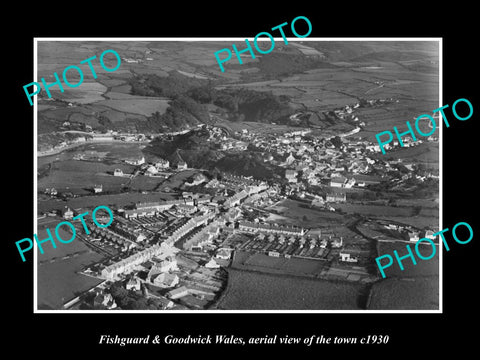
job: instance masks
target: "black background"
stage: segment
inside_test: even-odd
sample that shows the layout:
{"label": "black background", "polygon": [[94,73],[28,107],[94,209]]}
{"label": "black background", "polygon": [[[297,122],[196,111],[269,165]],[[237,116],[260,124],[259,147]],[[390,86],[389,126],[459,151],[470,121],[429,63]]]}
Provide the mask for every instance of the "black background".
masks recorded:
{"label": "black background", "polygon": [[[476,285],[478,281],[474,272],[477,244],[475,209],[477,154],[476,148],[479,108],[478,91],[473,92],[478,76],[477,42],[474,33],[478,20],[474,18],[474,7],[458,2],[427,9],[419,8],[417,3],[396,2],[326,5],[320,2],[312,5],[300,4],[251,5],[244,2],[179,4],[175,8],[159,2],[151,4],[114,3],[101,7],[94,3],[64,5],[40,4],[3,15],[15,21],[2,24],[4,38],[3,65],[3,136],[4,162],[2,187],[4,196],[3,258],[6,262],[2,297],[5,302],[3,327],[8,330],[4,343],[18,351],[34,349],[38,356],[61,358],[84,356],[122,355],[176,356],[185,350],[202,359],[206,353],[213,357],[262,351],[283,354],[341,355],[346,352],[362,356],[380,352],[386,356],[415,356],[440,354],[448,349],[465,353],[475,345]],[[462,122],[449,117],[451,126],[443,131],[443,227],[451,228],[459,221],[468,222],[474,229],[474,238],[469,244],[459,245],[450,240],[451,250],[444,253],[443,314],[134,314],[33,314],[33,257],[22,263],[14,242],[33,235],[33,110],[26,99],[22,86],[33,81],[33,37],[249,37],[301,15],[308,17],[313,27],[312,37],[443,37],[443,104],[451,104],[459,98],[468,98],[473,105],[474,114],[469,120]],[[120,347],[116,345],[97,345],[101,334],[136,337],[173,334],[178,336],[216,334],[243,336],[285,335],[300,337],[313,335],[359,337],[377,334],[390,335],[388,345],[259,346],[189,346],[143,345]]]}

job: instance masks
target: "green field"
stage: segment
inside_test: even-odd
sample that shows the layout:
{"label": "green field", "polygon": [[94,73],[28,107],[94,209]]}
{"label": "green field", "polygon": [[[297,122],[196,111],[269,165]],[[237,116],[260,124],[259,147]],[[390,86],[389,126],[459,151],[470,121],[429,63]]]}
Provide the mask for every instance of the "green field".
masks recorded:
{"label": "green field", "polygon": [[356,213],[362,215],[378,217],[387,218],[410,217],[414,209],[406,207],[396,207],[376,205],[345,204],[335,204],[334,208],[338,209],[350,214]]}
{"label": "green field", "polygon": [[132,114],[137,114],[145,116],[149,116],[153,113],[158,111],[163,114],[169,105],[169,100],[161,99],[141,99],[137,97],[130,100],[126,99],[98,101],[96,104],[102,106],[110,108],[118,111],[127,113]]}
{"label": "green field", "polygon": [[[119,206],[130,205],[138,201],[155,201],[149,199],[170,199],[171,195],[158,193],[150,194],[141,194],[141,191],[153,191],[164,179],[139,175],[131,179],[127,177],[113,177],[113,171],[118,168],[122,170],[124,174],[133,174],[138,167],[124,163],[124,159],[132,157],[138,158],[143,156],[142,150],[145,145],[138,143],[99,143],[83,145],[68,151],[63,152],[57,155],[38,158],[38,170],[44,174],[44,170],[51,166],[46,175],[39,178],[37,183],[40,194],[46,188],[54,188],[61,192],[70,192],[82,197],[68,199],[68,206],[76,207],[87,207],[94,204]],[[63,201],[41,197],[38,202],[38,211],[41,213],[55,209],[61,209],[67,204]],[[74,156],[80,154],[90,156],[99,156],[104,157],[102,161],[91,160],[87,161],[72,160]],[[103,184],[103,192],[114,191],[115,195],[101,194],[92,195],[92,188],[94,184]],[[157,161],[156,156],[146,154],[145,157],[146,161]],[[123,186],[128,186],[133,193],[121,193]]]}
{"label": "green field", "polygon": [[111,209],[134,205],[135,203],[142,202],[152,202],[164,200],[172,200],[174,195],[158,192],[144,194],[136,192],[129,193],[111,194],[112,195],[104,194],[89,195],[70,199],[67,201],[63,201],[54,199],[50,199],[45,201],[38,201],[38,212],[39,214],[54,210],[62,210],[67,206],[73,209],[93,208],[97,206],[103,205],[111,207]]}
{"label": "green field", "polygon": [[54,187],[58,190],[69,191],[80,194],[89,194],[94,184],[103,184],[103,191],[110,191],[119,190],[123,184],[127,183],[128,179],[123,177],[113,177],[113,171],[117,168],[122,169],[123,172],[128,174],[134,172],[134,166],[123,164],[118,164],[108,165],[98,162],[82,161],[69,160],[55,163],[49,175],[38,180],[38,190],[41,191],[46,188]]}
{"label": "green field", "polygon": [[[335,208],[343,211],[348,214],[352,214],[375,218],[395,221],[413,226],[420,229],[427,228],[433,228],[438,227],[439,221],[439,208],[421,207],[423,204],[418,198],[416,204],[413,200],[410,206],[394,207],[390,206],[372,205],[348,204],[334,204]],[[420,206],[421,208],[418,214],[415,213],[415,206]]]}
{"label": "green field", "polygon": [[218,309],[247,310],[340,310],[344,309],[355,310],[362,309],[365,290],[365,285],[351,283],[317,280],[299,277],[267,274],[232,269],[228,269],[228,285],[225,293],[217,305]]}
{"label": "green field", "polygon": [[185,170],[174,174],[164,181],[158,189],[159,191],[163,191],[167,187],[171,189],[171,190],[179,188],[187,179],[198,173],[198,170]]}
{"label": "green field", "polygon": [[[74,102],[80,104],[88,104],[103,100],[102,94],[108,89],[105,86],[98,82],[83,82],[79,87],[75,88],[64,87],[64,92],[53,90],[51,91],[52,97],[56,99],[60,99],[69,102]],[[72,79],[71,82],[76,82],[77,80]]]}
{"label": "green field", "polygon": [[326,262],[320,260],[316,260],[296,258],[295,257],[288,259],[284,257],[273,257],[260,253],[253,253],[242,251],[236,251],[232,267],[239,270],[251,270],[269,273],[288,274],[310,276],[315,276],[319,275],[326,265]]}
{"label": "green field", "polygon": [[344,219],[343,215],[338,214],[334,212],[312,208],[311,209],[309,203],[304,203],[296,200],[286,199],[281,201],[276,205],[268,208],[270,209],[279,211],[280,215],[289,219],[284,222],[290,225],[302,226],[308,228],[328,225],[333,226],[343,223]]}
{"label": "green field", "polygon": [[[65,244],[56,241],[57,248],[53,248],[48,241],[44,246],[44,254],[35,248],[38,253],[38,261],[42,263],[37,265],[37,300],[39,309],[60,309],[63,304],[72,299],[81,292],[88,290],[103,281],[98,279],[85,276],[78,273],[87,266],[101,260],[103,256],[89,249],[84,243],[75,238],[71,243]],[[58,232],[62,238],[69,239],[72,234],[66,233],[61,227]],[[40,229],[38,232],[39,239],[44,239],[48,236],[44,229]],[[62,259],[65,255],[77,253],[81,253],[78,256]],[[83,233],[83,228],[77,228],[78,233]]]}
{"label": "green field", "polygon": [[376,283],[372,286],[370,298],[368,305],[368,310],[439,310],[439,278],[434,276],[430,277],[411,279],[387,279]]}
{"label": "green field", "polygon": [[[402,263],[404,270],[401,269],[395,258],[393,251],[396,250],[399,257],[409,254],[406,247],[407,243],[403,242],[385,241],[380,241],[378,244],[378,256],[387,254],[393,257],[393,263],[391,266],[384,269],[386,278],[414,278],[428,276],[438,276],[440,271],[439,254],[438,252],[444,250],[437,245],[435,256],[429,260],[420,260],[415,252],[415,243],[413,242],[408,244],[414,255],[416,263],[415,266],[411,258],[407,258],[402,261]],[[428,257],[432,252],[432,248],[430,245],[422,243],[419,247],[419,251],[424,257]],[[388,258],[386,259],[381,259],[381,264],[385,264],[388,262]]]}

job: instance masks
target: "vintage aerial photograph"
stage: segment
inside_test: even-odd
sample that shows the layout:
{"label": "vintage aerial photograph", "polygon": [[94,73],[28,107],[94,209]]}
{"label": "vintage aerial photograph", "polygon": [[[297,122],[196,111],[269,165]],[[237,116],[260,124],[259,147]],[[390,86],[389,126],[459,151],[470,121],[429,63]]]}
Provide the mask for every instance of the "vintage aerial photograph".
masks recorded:
{"label": "vintage aerial photograph", "polygon": [[[49,228],[57,245],[43,243],[43,253],[35,249],[35,310],[114,311],[302,311],[438,311],[441,303],[439,241],[431,235],[440,230],[440,129],[427,137],[403,136],[403,147],[395,137],[383,155],[375,135],[381,131],[407,130],[405,123],[440,107],[441,42],[437,39],[348,39],[289,38],[288,45],[279,38],[270,54],[242,52],[240,64],[232,48],[245,49],[245,39],[168,39],[101,40],[93,39],[37,39],[37,81],[54,84],[56,72],[64,85],[44,89],[36,96],[36,216],[38,239],[45,239]],[[434,238],[438,251],[430,260],[403,260],[403,270],[396,261],[381,274],[375,259],[384,254],[404,256],[421,238]],[[110,208],[114,219],[108,227],[96,226],[90,214],[100,205]],[[58,235],[64,239],[76,238],[68,244],[55,240],[55,229],[60,222],[71,222],[76,228],[75,235],[68,226],[59,227]],[[220,68],[214,53],[227,47],[233,54]],[[82,70],[83,79],[73,67],[67,73],[71,88],[63,82],[64,68],[74,65]],[[425,133],[431,132],[431,122],[419,122]],[[270,41],[258,41],[259,48],[270,49]],[[89,235],[78,216],[84,213]],[[96,218],[109,217],[99,210]]]}

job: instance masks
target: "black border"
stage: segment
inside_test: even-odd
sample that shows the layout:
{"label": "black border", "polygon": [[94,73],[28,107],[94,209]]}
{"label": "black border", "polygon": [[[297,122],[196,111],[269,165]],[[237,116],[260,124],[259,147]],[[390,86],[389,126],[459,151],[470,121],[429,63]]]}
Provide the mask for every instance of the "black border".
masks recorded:
{"label": "black border", "polygon": [[[7,78],[4,126],[6,173],[4,186],[6,215],[5,258],[7,262],[8,289],[4,292],[13,322],[9,322],[7,345],[17,350],[27,345],[59,357],[83,355],[97,356],[119,354],[145,354],[161,356],[167,351],[173,354],[186,350],[199,355],[202,351],[214,356],[230,356],[232,350],[239,354],[252,350],[286,353],[342,354],[345,350],[360,355],[376,352],[392,355],[395,348],[410,354],[433,354],[449,348],[473,349],[474,333],[466,326],[473,317],[476,305],[474,267],[477,246],[476,239],[466,245],[453,244],[450,252],[444,252],[444,314],[52,314],[33,314],[33,257],[22,263],[14,244],[18,240],[33,235],[33,108],[28,105],[22,86],[33,80],[33,37],[209,37],[252,36],[300,15],[308,17],[313,25],[312,37],[443,37],[443,104],[452,104],[457,98],[467,98],[473,103],[474,116],[466,122],[452,121],[451,127],[443,130],[443,210],[444,228],[466,220],[476,232],[477,225],[472,204],[476,188],[475,127],[480,109],[475,81],[479,79],[476,53],[474,8],[457,2],[450,7],[422,10],[412,3],[378,3],[340,4],[334,9],[321,3],[294,8],[293,4],[269,6],[262,10],[244,3],[196,4],[197,9],[186,3],[176,9],[159,4],[138,8],[133,4],[111,4],[103,10],[94,3],[52,11],[52,7],[23,11],[20,23],[4,30],[9,56],[4,68]],[[134,346],[126,347],[98,345],[99,334],[126,336],[165,335],[170,333],[178,335],[221,334],[242,336],[285,335],[301,337],[314,334],[328,336],[364,336],[375,334],[390,335],[388,345],[364,346],[240,346]]]}

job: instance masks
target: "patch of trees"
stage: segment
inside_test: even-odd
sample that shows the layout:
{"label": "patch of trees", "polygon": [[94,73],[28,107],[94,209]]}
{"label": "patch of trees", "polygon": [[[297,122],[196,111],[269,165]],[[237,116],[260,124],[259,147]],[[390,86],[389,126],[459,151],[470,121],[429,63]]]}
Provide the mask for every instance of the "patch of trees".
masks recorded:
{"label": "patch of trees", "polygon": [[336,147],[334,148],[338,148],[336,149],[340,148],[343,144],[343,143],[340,137],[338,136],[336,136],[331,139],[330,138],[330,142]]}
{"label": "patch of trees", "polygon": [[229,154],[215,163],[215,166],[222,171],[245,176],[252,176],[256,179],[267,180],[272,179],[275,175],[284,172],[282,168],[265,163],[262,159],[260,155],[251,153],[249,154],[244,153],[240,154]]}
{"label": "patch of trees", "polygon": [[132,88],[132,94],[144,96],[165,96],[172,99],[169,107],[163,115],[157,112],[148,118],[145,126],[155,132],[183,129],[186,125],[193,126],[200,123],[211,123],[207,108],[207,104],[213,104],[226,111],[229,121],[248,121],[270,123],[286,123],[293,111],[288,104],[289,100],[287,96],[278,97],[268,92],[262,92],[246,89],[232,89],[216,90],[212,81],[192,78],[183,75],[173,70],[168,77],[160,77],[156,75],[137,75],[129,81]]}
{"label": "patch of trees", "polygon": [[208,85],[192,89],[188,93],[191,98],[201,103],[211,103],[227,111],[228,116],[230,121],[246,121],[270,123],[272,122],[281,123],[288,121],[289,116],[294,112],[288,104],[289,99],[286,95],[278,96],[274,95],[270,92],[261,92],[243,88],[235,89],[216,90]]}
{"label": "patch of trees", "polygon": [[106,116],[102,114],[100,114],[97,119],[99,124],[103,126],[103,127],[110,128],[111,124],[112,126],[112,121]]}
{"label": "patch of trees", "polygon": [[[208,139],[209,135],[208,131],[204,129],[200,129],[188,133],[175,136],[172,141],[168,141],[158,138],[154,139],[145,150],[150,153],[166,158],[169,160],[178,160],[178,157],[170,158],[178,151],[180,151],[183,157],[185,151],[202,151],[209,150],[210,145],[206,140]],[[184,160],[188,163],[187,159]]]}
{"label": "patch of trees", "polygon": [[150,125],[151,129],[160,132],[166,129],[176,130],[185,128],[185,125],[194,126],[200,123],[210,123],[210,120],[207,108],[203,105],[198,103],[194,100],[184,95],[179,95],[172,101],[164,114],[160,114],[158,111],[153,114],[147,120],[148,124]]}

